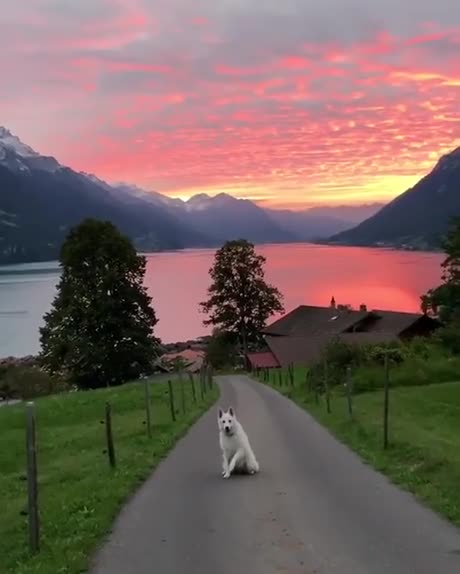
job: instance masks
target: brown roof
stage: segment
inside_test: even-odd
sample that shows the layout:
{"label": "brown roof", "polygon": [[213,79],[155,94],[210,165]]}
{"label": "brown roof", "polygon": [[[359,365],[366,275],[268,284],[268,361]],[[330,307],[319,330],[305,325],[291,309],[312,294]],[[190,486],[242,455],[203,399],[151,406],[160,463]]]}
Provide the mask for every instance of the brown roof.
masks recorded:
{"label": "brown roof", "polygon": [[320,358],[322,350],[336,337],[345,342],[359,345],[382,344],[397,340],[402,333],[425,316],[420,313],[410,313],[379,310],[365,311],[339,310],[329,307],[300,306],[272,324],[264,331],[266,343],[280,364],[284,366],[293,363],[308,364],[316,361]]}
{"label": "brown roof", "polygon": [[266,336],[265,339],[268,346],[281,366],[286,366],[290,364],[311,364],[319,359],[322,351],[331,339],[328,337],[292,337]]}
{"label": "brown roof", "polygon": [[248,353],[247,356],[252,368],[276,368],[280,366],[280,365],[273,353],[269,351],[265,351],[267,352]]}
{"label": "brown roof", "polygon": [[[335,336],[327,336],[303,337],[299,337],[265,336],[266,343],[281,366],[286,366],[292,363],[307,365],[317,362],[321,357],[322,351],[334,340]],[[345,333],[337,335],[338,339],[348,344],[354,344],[363,346],[368,345],[375,345],[388,343],[398,339],[397,335],[385,333],[363,332],[358,332],[354,333]]]}
{"label": "brown roof", "polygon": [[300,306],[289,313],[266,328],[264,333],[268,335],[302,337],[306,336],[326,334],[327,333],[331,335],[342,332],[349,328],[364,318],[368,315],[368,311],[340,310],[329,307]]}
{"label": "brown roof", "polygon": [[419,313],[411,313],[383,310],[373,310],[372,313],[376,319],[369,325],[368,330],[375,333],[390,333],[398,335],[411,326],[417,321],[423,317],[423,314]]}

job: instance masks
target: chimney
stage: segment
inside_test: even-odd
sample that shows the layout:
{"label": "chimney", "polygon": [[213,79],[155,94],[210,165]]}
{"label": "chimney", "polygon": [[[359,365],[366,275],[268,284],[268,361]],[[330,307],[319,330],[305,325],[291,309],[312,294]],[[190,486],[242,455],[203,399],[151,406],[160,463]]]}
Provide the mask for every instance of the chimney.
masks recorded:
{"label": "chimney", "polygon": [[333,309],[337,308],[336,307],[336,302],[334,297],[332,297],[330,303],[330,307]]}
{"label": "chimney", "polygon": [[367,305],[365,304],[361,304],[360,307],[360,311],[363,312],[367,312]]}

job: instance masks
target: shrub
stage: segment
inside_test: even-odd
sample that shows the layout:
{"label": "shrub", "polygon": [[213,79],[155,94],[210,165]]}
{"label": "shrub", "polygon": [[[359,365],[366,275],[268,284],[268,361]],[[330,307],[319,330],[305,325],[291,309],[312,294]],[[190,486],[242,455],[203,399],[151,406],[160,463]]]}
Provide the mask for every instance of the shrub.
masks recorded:
{"label": "shrub", "polygon": [[435,339],[446,351],[456,354],[460,354],[460,326],[458,322],[454,322],[447,325],[438,330],[436,334]]}
{"label": "shrub", "polygon": [[0,378],[0,397],[4,399],[21,399],[26,400],[38,397],[67,391],[72,389],[66,382],[59,378],[50,375],[38,367],[13,366],[4,370]]}
{"label": "shrub", "polygon": [[[390,382],[391,386],[418,386],[444,382],[455,382],[460,380],[460,357],[448,357],[437,354],[426,358],[422,356],[415,356],[409,357],[402,363],[390,366]],[[369,364],[360,367],[353,374],[353,390],[358,393],[375,390],[383,387],[385,374],[382,366],[375,364]]]}
{"label": "shrub", "polygon": [[238,360],[238,355],[237,342],[236,338],[233,334],[218,330],[215,330],[212,336],[209,340],[206,352],[206,361],[212,365],[216,369],[235,366]]}

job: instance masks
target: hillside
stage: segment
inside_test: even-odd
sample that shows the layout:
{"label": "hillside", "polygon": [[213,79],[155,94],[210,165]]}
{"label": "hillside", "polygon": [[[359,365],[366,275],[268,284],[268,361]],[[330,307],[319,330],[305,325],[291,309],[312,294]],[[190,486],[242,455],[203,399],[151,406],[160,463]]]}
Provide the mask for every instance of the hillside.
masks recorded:
{"label": "hillside", "polygon": [[460,147],[439,159],[433,170],[413,187],[395,199],[373,216],[351,229],[335,235],[326,242],[330,244],[368,246],[378,246],[417,249],[435,249],[439,247],[443,236],[447,231],[452,217],[460,215]]}

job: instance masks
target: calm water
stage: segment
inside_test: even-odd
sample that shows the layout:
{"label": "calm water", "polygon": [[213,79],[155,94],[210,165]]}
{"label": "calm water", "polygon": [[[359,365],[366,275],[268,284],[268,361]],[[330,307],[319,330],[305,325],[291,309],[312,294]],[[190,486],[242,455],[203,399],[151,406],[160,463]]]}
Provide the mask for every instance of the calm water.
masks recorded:
{"label": "calm water", "polygon": [[[440,264],[443,257],[439,254],[389,251],[355,248],[302,245],[267,245],[257,249],[267,257],[266,277],[284,293],[286,310],[301,304],[328,305],[332,295],[340,303],[349,303],[356,307],[365,302],[369,308],[418,311],[420,295],[440,282]],[[208,272],[213,260],[213,250],[190,250],[181,252],[148,255],[146,283],[159,319],[156,333],[165,342],[190,339],[206,333],[197,304],[205,298],[209,281]],[[0,267],[0,356],[33,354],[39,351],[38,330],[44,314],[50,308],[59,274],[57,263],[48,263]]]}

